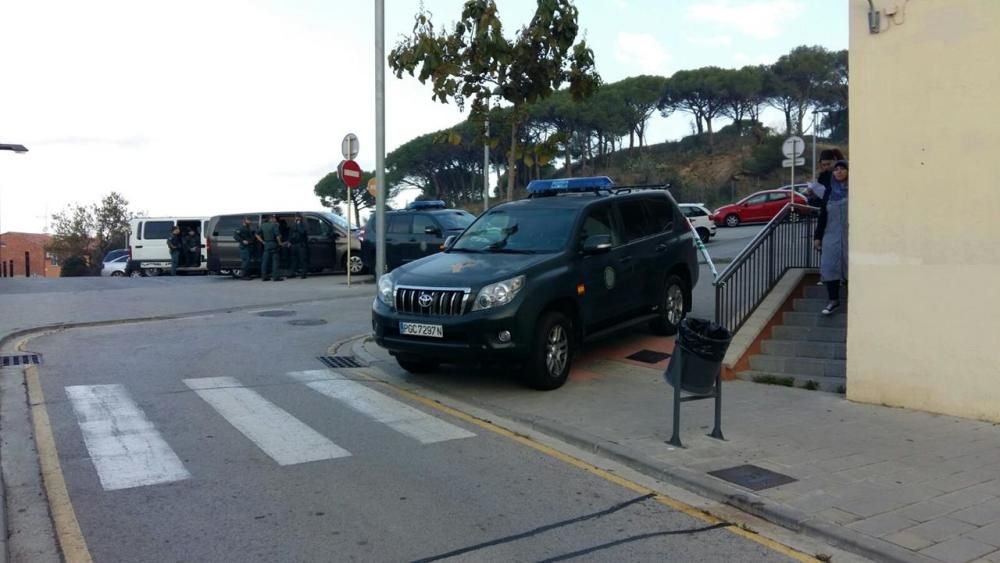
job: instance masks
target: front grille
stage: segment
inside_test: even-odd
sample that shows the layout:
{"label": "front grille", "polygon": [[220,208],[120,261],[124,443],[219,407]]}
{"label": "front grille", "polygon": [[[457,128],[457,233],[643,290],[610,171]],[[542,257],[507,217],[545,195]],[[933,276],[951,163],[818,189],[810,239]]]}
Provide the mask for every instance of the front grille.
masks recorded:
{"label": "front grille", "polygon": [[441,316],[458,316],[464,313],[470,290],[465,289],[445,288],[429,288],[397,287],[395,294],[395,308],[397,312],[414,315]]}

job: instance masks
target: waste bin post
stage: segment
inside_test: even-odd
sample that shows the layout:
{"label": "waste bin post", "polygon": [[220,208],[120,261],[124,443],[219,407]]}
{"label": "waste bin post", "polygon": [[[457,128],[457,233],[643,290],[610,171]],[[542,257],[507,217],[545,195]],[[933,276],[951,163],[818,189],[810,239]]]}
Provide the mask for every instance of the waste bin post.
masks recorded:
{"label": "waste bin post", "polygon": [[679,434],[680,420],[681,392],[680,377],[678,374],[678,380],[674,386],[673,413],[673,427],[672,436],[667,443],[672,446],[680,448],[684,447],[681,442]]}
{"label": "waste bin post", "polygon": [[721,368],[716,377],[715,390],[715,421],[714,428],[708,436],[720,440],[725,440],[721,430],[721,404],[722,400],[721,377]]}

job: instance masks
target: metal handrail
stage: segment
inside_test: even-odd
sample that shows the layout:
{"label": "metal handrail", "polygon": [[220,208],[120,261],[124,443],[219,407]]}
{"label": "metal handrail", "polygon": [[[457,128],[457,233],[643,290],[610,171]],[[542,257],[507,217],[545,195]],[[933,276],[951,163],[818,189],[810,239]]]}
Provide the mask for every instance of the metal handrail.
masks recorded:
{"label": "metal handrail", "polygon": [[[818,209],[804,204],[789,203],[749,242],[715,280],[716,298],[715,321],[733,332],[739,330],[784,274],[791,268],[816,268],[819,262],[819,253],[813,249],[812,240]],[[793,211],[798,211],[797,216],[793,218]]]}

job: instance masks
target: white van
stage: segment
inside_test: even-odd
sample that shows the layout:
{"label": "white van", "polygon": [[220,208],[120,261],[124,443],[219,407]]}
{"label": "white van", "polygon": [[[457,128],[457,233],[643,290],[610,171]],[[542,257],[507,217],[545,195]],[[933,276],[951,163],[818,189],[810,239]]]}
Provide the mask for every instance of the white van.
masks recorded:
{"label": "white van", "polygon": [[126,274],[134,277],[141,276],[154,276],[169,272],[171,264],[170,254],[167,242],[175,225],[181,228],[182,237],[187,233],[189,228],[193,228],[200,234],[201,244],[199,260],[192,264],[182,258],[178,271],[190,273],[199,272],[207,272],[207,259],[205,234],[209,217],[141,217],[131,219],[128,245],[129,259]]}

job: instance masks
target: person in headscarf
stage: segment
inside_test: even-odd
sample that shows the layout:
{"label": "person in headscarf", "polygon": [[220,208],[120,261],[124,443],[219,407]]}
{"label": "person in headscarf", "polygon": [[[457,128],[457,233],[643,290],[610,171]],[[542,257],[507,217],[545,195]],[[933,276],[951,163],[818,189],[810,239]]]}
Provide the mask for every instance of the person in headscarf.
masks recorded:
{"label": "person in headscarf", "polygon": [[827,288],[829,302],[822,311],[823,315],[832,315],[841,305],[840,292],[842,282],[846,282],[848,277],[848,224],[849,166],[847,160],[839,160],[834,165],[829,185],[824,196],[814,240],[815,249],[821,252],[820,272],[821,280]]}

